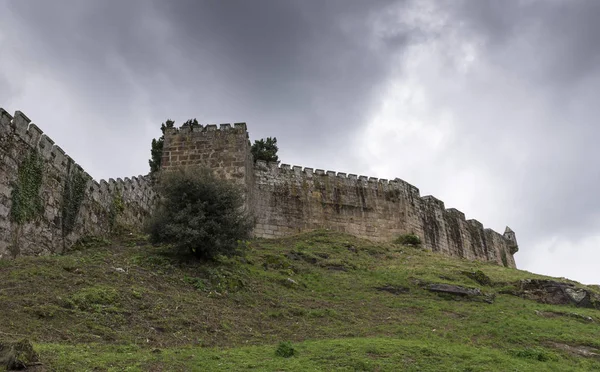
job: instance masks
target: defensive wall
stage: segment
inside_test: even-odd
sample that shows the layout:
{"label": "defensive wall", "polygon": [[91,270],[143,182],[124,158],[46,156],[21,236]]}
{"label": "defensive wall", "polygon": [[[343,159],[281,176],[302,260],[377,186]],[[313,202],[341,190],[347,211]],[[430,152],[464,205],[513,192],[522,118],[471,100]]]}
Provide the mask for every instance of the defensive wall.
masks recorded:
{"label": "defensive wall", "polygon": [[327,228],[378,241],[391,240],[402,234],[413,233],[421,237],[425,248],[435,252],[474,260],[491,261],[509,267],[516,267],[513,255],[519,250],[515,235],[508,227],[503,235],[485,227],[475,219],[466,219],[464,213],[452,208],[446,209],[444,203],[432,196],[421,196],[418,188],[400,179],[389,180],[290,165],[260,161],[253,161],[246,123],[233,124],[184,126],[166,129],[161,170],[168,170],[183,166],[201,165],[214,169],[220,176],[234,181],[245,189],[246,204],[255,219],[254,236],[266,238],[280,237],[318,228]]}
{"label": "defensive wall", "polygon": [[[400,179],[388,180],[276,163],[253,162],[246,123],[202,126],[197,125],[166,129],[161,170],[167,170],[182,166],[201,165],[211,168],[220,176],[233,181],[244,189],[246,206],[255,218],[254,236],[268,238],[279,237],[319,228],[327,228],[374,240],[390,240],[401,234],[413,233],[422,238],[425,249],[447,255],[492,262],[515,268],[514,254],[518,249],[515,234],[508,227],[503,235],[485,227],[476,220],[466,220],[463,213],[455,209],[446,209],[443,202],[431,196],[421,196],[418,188]],[[0,258],[63,252],[82,237],[107,235],[121,228],[139,229],[152,210],[157,199],[149,176],[143,176],[96,182],[69,156],[21,112],[17,111],[14,116],[0,108]]]}
{"label": "defensive wall", "polygon": [[154,205],[155,197],[149,177],[143,176],[96,182],[48,136],[19,110],[12,116],[0,107],[0,258],[9,258],[21,255],[39,255],[63,252],[79,239],[88,236],[103,236],[122,228],[139,229]]}

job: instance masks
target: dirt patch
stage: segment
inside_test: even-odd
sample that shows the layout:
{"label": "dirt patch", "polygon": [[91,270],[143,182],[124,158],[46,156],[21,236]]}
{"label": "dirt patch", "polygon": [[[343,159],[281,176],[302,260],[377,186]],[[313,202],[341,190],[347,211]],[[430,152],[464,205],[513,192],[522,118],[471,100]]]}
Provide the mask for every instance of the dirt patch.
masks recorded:
{"label": "dirt patch", "polygon": [[451,318],[458,319],[465,319],[467,316],[463,314],[451,311],[442,311],[443,314]]}
{"label": "dirt patch", "polygon": [[407,293],[411,290],[410,289],[406,287],[401,286],[387,285],[383,285],[385,286],[375,287],[376,290],[381,291],[387,292],[396,295]]}

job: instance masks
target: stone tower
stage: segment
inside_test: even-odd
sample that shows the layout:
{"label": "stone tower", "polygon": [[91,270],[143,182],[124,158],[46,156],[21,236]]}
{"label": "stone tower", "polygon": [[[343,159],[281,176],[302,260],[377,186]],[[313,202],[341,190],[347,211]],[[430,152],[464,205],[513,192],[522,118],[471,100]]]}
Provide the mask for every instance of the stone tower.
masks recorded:
{"label": "stone tower", "polygon": [[253,163],[246,123],[235,123],[233,126],[229,124],[211,125],[185,125],[179,128],[166,128],[164,136],[163,154],[161,164],[161,170],[168,170],[188,166],[203,166],[213,170],[218,177],[230,180],[243,187],[247,205],[251,205],[253,174]]}
{"label": "stone tower", "polygon": [[462,212],[453,208],[446,209],[444,202],[432,196],[421,196],[418,188],[400,179],[389,180],[312,168],[260,161],[254,163],[246,125],[242,122],[234,125],[227,124],[202,126],[197,124],[165,129],[161,170],[168,170],[188,166],[203,166],[213,170],[216,176],[235,182],[243,188],[247,209],[254,217],[253,236],[263,238],[278,238],[316,229],[328,229],[378,241],[390,241],[403,234],[412,233],[421,237],[423,248],[446,255],[491,262],[510,267],[516,267],[513,255],[518,249],[515,234],[509,227],[503,235],[485,227],[476,220],[467,220]]}

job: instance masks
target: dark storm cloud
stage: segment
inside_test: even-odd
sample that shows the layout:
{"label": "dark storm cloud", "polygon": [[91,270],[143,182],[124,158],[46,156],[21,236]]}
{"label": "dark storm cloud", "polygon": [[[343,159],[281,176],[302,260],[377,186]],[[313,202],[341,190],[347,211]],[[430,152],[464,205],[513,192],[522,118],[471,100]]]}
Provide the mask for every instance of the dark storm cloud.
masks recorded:
{"label": "dark storm cloud", "polygon": [[[101,102],[113,118],[128,118],[132,100],[141,90],[148,94],[147,103],[157,123],[173,116],[180,121],[196,116],[201,122],[248,121],[252,137],[277,136],[282,144],[282,154],[294,161],[324,147],[344,146],[352,130],[364,123],[366,109],[387,72],[389,50],[372,48],[372,33],[369,15],[399,1],[340,1],[318,2],[294,1],[172,1],[167,2],[119,1],[90,2],[70,0],[62,2],[63,6],[47,2],[10,2],[12,12],[28,25],[23,30],[31,57],[43,62],[43,67],[54,72],[77,92],[81,101],[92,110]],[[401,48],[408,39],[408,35],[395,35],[393,48]],[[106,125],[116,127],[124,125],[121,120],[107,120]]]}
{"label": "dark storm cloud", "polygon": [[125,2],[109,1],[98,2],[67,0],[59,3],[41,1],[33,2],[9,1],[9,8],[15,18],[14,23],[20,28],[18,35],[20,44],[25,46],[28,57],[39,64],[39,68],[77,91],[82,103],[94,108],[100,102],[107,108],[111,109],[115,115],[123,114],[128,108],[128,102],[134,93],[112,58],[122,59],[133,69],[141,81],[162,69],[165,57],[161,56],[157,45],[152,43],[147,32],[150,26],[144,25],[145,17],[153,16],[142,6],[142,2],[133,0]]}
{"label": "dark storm cloud", "polygon": [[[538,213],[527,221],[536,232],[560,231],[575,233],[591,229],[600,213],[600,199],[593,197],[600,183],[600,167],[595,159],[600,159],[600,147],[596,145],[600,132],[597,122],[600,93],[596,88],[600,80],[600,50],[598,42],[600,35],[600,1],[555,2],[539,1],[518,2],[496,1],[464,1],[461,6],[448,7],[448,11],[466,24],[469,31],[483,38],[486,59],[508,71],[521,82],[530,84],[533,101],[541,99],[545,102],[537,109],[546,111],[546,115],[539,115],[540,122],[529,123],[518,120],[502,123],[504,133],[508,132],[527,149],[530,155],[523,160],[527,172],[514,181],[520,182],[522,203]],[[495,130],[488,127],[480,127],[482,132]],[[500,99],[495,103],[500,106],[508,100]],[[506,111],[514,108],[510,105],[505,105]]]}
{"label": "dark storm cloud", "polygon": [[[600,69],[600,48],[598,48],[598,38],[600,34],[600,24],[596,21],[600,15],[600,2],[593,0],[567,1],[495,1],[464,1],[447,8],[448,12],[452,13],[467,24],[471,31],[485,38],[488,43],[489,52],[508,68],[526,74],[538,84],[552,85],[556,88],[571,88]],[[512,54],[505,47],[515,47],[514,42],[521,38],[527,41],[527,50],[512,52],[526,52],[525,56]]]}
{"label": "dark storm cloud", "polygon": [[198,99],[199,109],[217,113],[223,118],[226,113],[248,120],[252,131],[262,136],[276,135],[285,142],[285,153],[306,154],[322,146],[344,146],[348,133],[365,122],[365,109],[369,104],[375,90],[385,77],[387,70],[386,55],[371,49],[368,13],[384,8],[390,1],[367,2],[353,1],[309,2],[304,1],[212,2],[181,1],[160,3],[158,12],[171,21],[174,32],[172,42],[180,45],[187,58],[194,61],[209,61],[208,65],[217,66],[221,87],[208,87],[210,93],[222,89],[229,92],[230,102],[223,102],[215,108],[203,106],[202,100]]}

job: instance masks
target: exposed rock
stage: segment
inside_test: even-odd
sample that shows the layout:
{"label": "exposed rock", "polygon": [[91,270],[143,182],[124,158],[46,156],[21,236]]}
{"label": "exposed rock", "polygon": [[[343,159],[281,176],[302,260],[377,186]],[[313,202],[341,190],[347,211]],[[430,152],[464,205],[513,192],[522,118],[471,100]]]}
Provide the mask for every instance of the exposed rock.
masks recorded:
{"label": "exposed rock", "polygon": [[16,370],[22,370],[31,367],[40,365],[38,354],[34,350],[30,342],[26,340],[22,340],[17,342],[0,342],[0,366],[3,366],[7,371]]}
{"label": "exposed rock", "polygon": [[479,288],[469,288],[456,285],[446,284],[429,284],[427,287],[428,290],[436,293],[447,294],[474,301],[480,301],[492,304],[495,298],[495,294],[483,294]]}
{"label": "exposed rock", "polygon": [[476,288],[468,288],[456,285],[446,284],[430,284],[427,288],[430,292],[445,293],[454,295],[465,296],[482,296],[480,289]]}
{"label": "exposed rock", "polygon": [[565,293],[574,301],[578,303],[581,303],[588,295],[587,291],[580,289],[565,288]]}
{"label": "exposed rock", "polygon": [[598,295],[583,288],[577,288],[574,284],[549,280],[537,279],[525,279],[518,282],[518,289],[514,294],[525,298],[534,300],[542,303],[558,305],[564,305],[573,304],[579,307],[594,308],[598,308],[599,301]]}
{"label": "exposed rock", "polygon": [[550,342],[549,345],[557,349],[564,350],[571,354],[591,358],[600,358],[600,350],[588,346],[584,346],[580,345],[574,346],[562,343]]}
{"label": "exposed rock", "polygon": [[379,287],[375,287],[375,289],[379,291],[383,291],[391,293],[395,295],[406,293],[407,293],[411,290],[407,287],[390,285],[388,285],[390,284]]}

